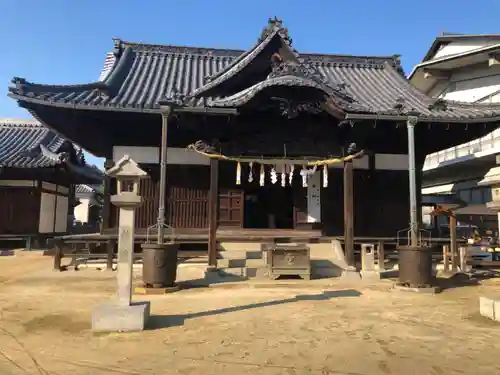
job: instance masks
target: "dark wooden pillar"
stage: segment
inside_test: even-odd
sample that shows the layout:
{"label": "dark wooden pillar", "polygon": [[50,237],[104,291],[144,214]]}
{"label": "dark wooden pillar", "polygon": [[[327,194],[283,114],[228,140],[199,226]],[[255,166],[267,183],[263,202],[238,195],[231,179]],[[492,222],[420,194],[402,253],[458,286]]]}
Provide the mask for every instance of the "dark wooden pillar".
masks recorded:
{"label": "dark wooden pillar", "polygon": [[115,254],[116,244],[117,246],[117,241],[115,240],[108,240],[107,245],[107,256],[106,269],[108,270],[112,270],[113,268],[113,262]]}
{"label": "dark wooden pillar", "polygon": [[217,241],[218,213],[218,185],[219,165],[219,161],[216,159],[210,159],[210,183],[209,198],[208,202],[209,206],[209,227],[208,250],[208,263],[209,269],[217,269]]}
{"label": "dark wooden pillar", "polygon": [[56,189],[54,193],[55,204],[54,205],[54,209],[53,214],[54,212],[53,222],[52,233],[56,233],[57,214],[57,210],[59,201],[59,197],[58,193],[59,185],[56,185]]}
{"label": "dark wooden pillar", "polygon": [[59,241],[55,241],[54,245],[55,245],[53,268],[54,271],[61,271],[62,269],[61,265],[62,263],[62,259],[64,255],[63,252],[63,246],[61,242]]}
{"label": "dark wooden pillar", "polygon": [[69,184],[68,197],[68,208],[67,212],[66,229],[66,233],[71,233],[73,228],[74,214],[74,210],[75,206],[73,205],[75,201],[75,187],[77,186],[71,183]]}
{"label": "dark wooden pillar", "polygon": [[457,240],[456,227],[456,220],[455,216],[451,213],[449,217],[450,235],[450,249],[452,260],[452,272],[457,272],[459,263]]}
{"label": "dark wooden pillar", "polygon": [[[110,227],[111,205],[110,197],[111,195],[111,179],[107,177],[104,180],[103,202],[102,213],[101,233]],[[106,159],[104,165],[105,170],[106,170],[114,166],[114,163],[112,159]]]}
{"label": "dark wooden pillar", "polygon": [[379,241],[378,244],[377,248],[378,256],[378,261],[379,271],[385,271],[385,245],[383,241]]}
{"label": "dark wooden pillar", "polygon": [[344,163],[344,173],[343,177],[344,189],[344,248],[346,261],[349,266],[355,266],[354,251],[354,202],[353,195],[354,191],[353,186],[353,161],[348,161]]}

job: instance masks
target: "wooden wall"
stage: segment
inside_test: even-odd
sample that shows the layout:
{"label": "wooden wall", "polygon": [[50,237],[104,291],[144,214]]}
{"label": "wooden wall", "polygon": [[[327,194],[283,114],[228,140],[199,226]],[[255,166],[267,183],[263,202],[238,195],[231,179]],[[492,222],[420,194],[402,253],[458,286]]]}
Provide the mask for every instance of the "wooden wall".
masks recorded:
{"label": "wooden wall", "polygon": [[[168,165],[167,172],[166,213],[166,224],[176,228],[208,228],[208,208],[209,176],[210,170],[208,166],[201,165]],[[143,200],[143,205],[137,209],[135,223],[137,228],[146,228],[156,224],[158,212],[159,180],[159,166],[142,166],[151,177],[140,182],[140,194]],[[111,204],[110,211],[110,228],[116,227],[118,223],[118,209]],[[116,194],[116,182],[111,182],[111,194]]]}
{"label": "wooden wall", "polygon": [[[354,170],[353,182],[354,188],[354,236],[366,236],[395,237],[398,231],[409,227],[409,187],[407,171],[400,171],[378,170],[374,171],[364,170]],[[329,184],[327,188],[322,188],[321,195],[322,228],[325,234],[331,236],[343,236],[344,228],[343,187],[343,169],[334,169],[329,172]]]}
{"label": "wooden wall", "polygon": [[37,187],[0,186],[0,235],[34,234],[38,232],[40,204],[40,195]]}
{"label": "wooden wall", "polygon": [[[397,231],[409,227],[408,171],[372,170],[354,169],[354,212],[355,216],[354,229],[355,236],[370,236],[393,237],[397,235]],[[208,228],[208,204],[210,167],[195,165],[169,165],[167,175],[166,224],[176,228]],[[321,187],[321,223],[307,223],[307,205],[306,188],[302,187],[300,175],[296,173],[293,181],[294,211],[296,228],[305,229],[319,229],[329,236],[342,236],[344,231],[343,187],[343,168],[330,168],[329,173],[329,183],[327,187]],[[221,161],[219,173],[218,203],[219,211],[218,218],[220,227],[243,227],[244,213],[244,185],[236,185],[235,176],[235,163]],[[141,182],[140,191],[144,203],[136,212],[136,228],[146,228],[156,223],[158,206],[159,176],[159,166],[143,167],[149,172],[150,178]],[[117,208],[111,206],[111,227],[117,227]],[[242,173],[242,180],[248,178],[248,174]],[[253,184],[258,185],[258,174]],[[112,182],[112,189],[117,186]]]}
{"label": "wooden wall", "polygon": [[68,230],[68,215],[71,209],[69,204],[72,191],[69,187],[50,183],[38,180],[0,180],[0,235],[32,235],[39,234],[44,235],[65,234]]}

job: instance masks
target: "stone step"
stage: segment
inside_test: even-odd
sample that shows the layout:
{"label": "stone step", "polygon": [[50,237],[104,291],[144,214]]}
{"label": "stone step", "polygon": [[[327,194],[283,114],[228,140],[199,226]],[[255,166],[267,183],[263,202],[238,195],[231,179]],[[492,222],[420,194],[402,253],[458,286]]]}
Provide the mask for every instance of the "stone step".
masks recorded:
{"label": "stone step", "polygon": [[247,259],[246,262],[246,267],[251,267],[249,268],[255,267],[259,268],[260,267],[266,267],[266,263],[264,259],[260,258],[262,259]]}
{"label": "stone step", "polygon": [[256,251],[238,250],[226,250],[222,251],[218,251],[218,259],[262,259],[262,253],[260,250]]}
{"label": "stone step", "polygon": [[182,261],[181,264],[207,264],[208,262],[208,256],[200,256],[202,257],[190,258]]}
{"label": "stone step", "polygon": [[222,276],[232,276],[247,277],[247,271],[245,267],[227,267],[229,268],[218,269],[218,273]]}
{"label": "stone step", "polygon": [[224,251],[236,251],[240,250],[253,251],[261,251],[261,245],[260,243],[252,242],[219,242],[218,245],[219,250]]}
{"label": "stone step", "polygon": [[479,306],[480,314],[485,317],[496,321],[500,323],[500,300],[491,297],[479,296]]}
{"label": "stone step", "polygon": [[251,267],[232,267],[230,268],[219,269],[218,271],[221,276],[234,276],[248,278],[258,277],[262,277],[266,276],[267,268]]}
{"label": "stone step", "polygon": [[247,267],[265,267],[266,265],[265,261],[262,259],[218,259],[217,262],[217,266],[219,269],[222,268]]}

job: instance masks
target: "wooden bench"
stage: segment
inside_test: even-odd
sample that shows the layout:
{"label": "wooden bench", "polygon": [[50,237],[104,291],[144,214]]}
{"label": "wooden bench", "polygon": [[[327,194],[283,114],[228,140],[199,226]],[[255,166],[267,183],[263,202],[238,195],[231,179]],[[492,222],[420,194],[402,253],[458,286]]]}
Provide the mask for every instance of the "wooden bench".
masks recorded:
{"label": "wooden bench", "polygon": [[[54,257],[53,268],[54,270],[59,271],[63,270],[62,263],[63,258],[90,260],[106,259],[106,269],[112,270],[117,254],[117,240],[97,241],[89,241],[81,240],[67,241],[55,240],[53,249],[45,252],[44,255],[50,255]],[[180,250],[178,253],[178,260],[181,262],[194,258],[205,257],[207,256],[207,251],[187,250]],[[68,248],[68,245],[79,243],[83,243],[87,244],[91,242],[97,246],[94,248],[84,252],[72,250]],[[134,255],[134,263],[138,260],[142,259],[142,253],[136,252]],[[103,249],[101,248],[105,245],[106,247],[106,251],[96,252],[92,252],[97,248]]]}

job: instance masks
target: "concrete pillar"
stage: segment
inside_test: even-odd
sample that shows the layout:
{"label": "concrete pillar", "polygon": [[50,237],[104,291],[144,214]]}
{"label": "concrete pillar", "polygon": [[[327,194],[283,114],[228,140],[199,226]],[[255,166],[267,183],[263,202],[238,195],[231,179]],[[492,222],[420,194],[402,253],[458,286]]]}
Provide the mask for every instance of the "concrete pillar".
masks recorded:
{"label": "concrete pillar", "polygon": [[380,279],[380,273],[375,267],[375,245],[371,244],[361,244],[361,275],[362,279]]}
{"label": "concrete pillar", "polygon": [[134,228],[135,208],[125,207],[121,207],[119,214],[118,250],[117,259],[117,295],[118,301],[121,305],[128,306],[130,305],[132,296],[132,276],[133,268],[134,246]]}

